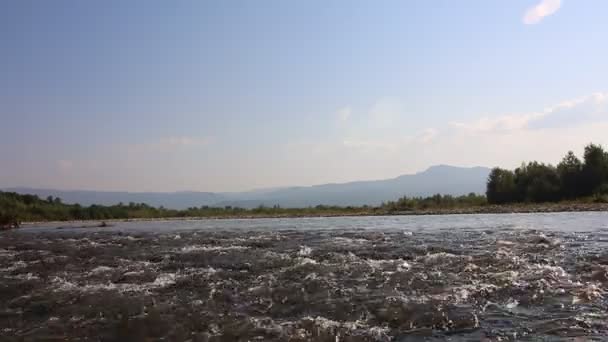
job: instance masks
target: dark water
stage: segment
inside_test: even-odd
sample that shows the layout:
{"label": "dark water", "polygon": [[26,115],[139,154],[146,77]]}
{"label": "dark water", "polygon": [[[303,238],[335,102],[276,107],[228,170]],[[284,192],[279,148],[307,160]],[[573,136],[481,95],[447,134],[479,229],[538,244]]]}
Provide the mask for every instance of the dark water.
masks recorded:
{"label": "dark water", "polygon": [[524,340],[569,341],[608,340],[608,213],[573,213],[569,214],[538,214],[238,220],[180,221],[119,223],[109,228],[33,228],[0,233],[0,340],[68,340],[269,341],[493,341]]}

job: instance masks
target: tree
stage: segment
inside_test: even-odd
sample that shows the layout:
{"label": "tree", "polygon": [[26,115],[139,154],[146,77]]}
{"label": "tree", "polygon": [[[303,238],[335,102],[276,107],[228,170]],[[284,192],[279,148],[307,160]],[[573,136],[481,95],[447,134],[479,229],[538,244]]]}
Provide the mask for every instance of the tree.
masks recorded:
{"label": "tree", "polygon": [[582,195],[584,189],[582,188],[583,180],[582,169],[583,171],[583,165],[579,158],[577,158],[571,150],[567,154],[558,165],[557,169],[561,184],[561,197],[570,199],[578,197]]}
{"label": "tree", "polygon": [[606,153],[601,145],[590,144],[585,147],[584,154],[584,165],[582,170],[584,182],[583,187],[585,194],[590,195],[598,192],[604,183],[608,181],[608,154]]}
{"label": "tree", "polygon": [[513,171],[511,171],[499,168],[493,168],[488,178],[486,196],[489,203],[496,204],[501,204],[513,202],[517,200],[516,195],[517,195]]}
{"label": "tree", "polygon": [[9,227],[19,227],[21,220],[25,207],[21,195],[14,193],[6,193],[0,192],[0,228]]}
{"label": "tree", "polygon": [[558,201],[560,198],[560,180],[556,168],[550,165],[536,162],[532,162],[523,165],[515,170],[515,183],[517,190],[517,197],[519,201],[539,202]]}

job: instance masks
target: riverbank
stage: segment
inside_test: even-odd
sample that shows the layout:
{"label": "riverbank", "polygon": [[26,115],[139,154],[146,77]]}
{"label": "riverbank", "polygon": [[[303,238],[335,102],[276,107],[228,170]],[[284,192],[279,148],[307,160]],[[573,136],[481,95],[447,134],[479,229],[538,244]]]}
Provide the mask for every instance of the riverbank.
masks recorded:
{"label": "riverbank", "polygon": [[458,214],[494,214],[517,213],[540,213],[563,212],[575,212],[598,211],[608,211],[608,203],[594,203],[572,202],[561,202],[559,203],[523,203],[503,205],[487,205],[475,207],[461,208],[432,209],[426,210],[402,211],[392,214],[405,215],[435,215]]}
{"label": "riverbank", "polygon": [[445,208],[419,209],[404,211],[387,211],[375,210],[351,212],[347,211],[341,212],[321,212],[269,214],[264,213],[258,214],[244,214],[213,216],[173,217],[140,218],[97,220],[40,221],[32,222],[22,222],[21,227],[30,227],[55,225],[59,228],[98,228],[104,224],[109,227],[118,222],[172,221],[181,220],[185,221],[194,220],[246,219],[293,218],[338,217],[375,216],[387,216],[450,215],[484,214],[527,213],[581,212],[608,211],[608,203],[559,202],[561,203],[554,203],[530,204],[525,203],[504,205],[491,205],[457,208]]}

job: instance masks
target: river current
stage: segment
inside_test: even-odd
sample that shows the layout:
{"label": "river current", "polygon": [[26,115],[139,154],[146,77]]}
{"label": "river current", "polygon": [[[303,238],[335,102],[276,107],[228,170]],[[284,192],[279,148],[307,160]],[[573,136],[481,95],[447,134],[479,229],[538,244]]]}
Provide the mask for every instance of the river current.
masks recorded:
{"label": "river current", "polygon": [[544,341],[608,341],[608,213],[584,213],[361,217],[278,219],[117,222],[106,228],[79,228],[75,225],[51,224],[0,233],[0,336],[7,340],[56,340],[281,341]]}

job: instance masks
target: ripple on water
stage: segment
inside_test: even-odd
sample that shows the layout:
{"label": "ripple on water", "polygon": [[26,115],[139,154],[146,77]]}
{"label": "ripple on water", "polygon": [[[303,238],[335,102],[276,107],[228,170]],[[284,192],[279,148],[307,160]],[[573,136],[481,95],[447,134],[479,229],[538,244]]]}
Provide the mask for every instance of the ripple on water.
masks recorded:
{"label": "ripple on water", "polygon": [[608,255],[601,249],[602,235],[595,233],[581,233],[513,228],[488,230],[487,226],[482,229],[428,231],[408,229],[377,231],[361,229],[319,230],[182,231],[178,233],[120,235],[110,232],[7,234],[0,241],[0,324],[9,338],[43,338],[48,331],[75,339],[101,336],[111,340],[165,339],[169,340],[374,341],[461,340],[567,340],[572,337],[591,339],[608,334]]}

